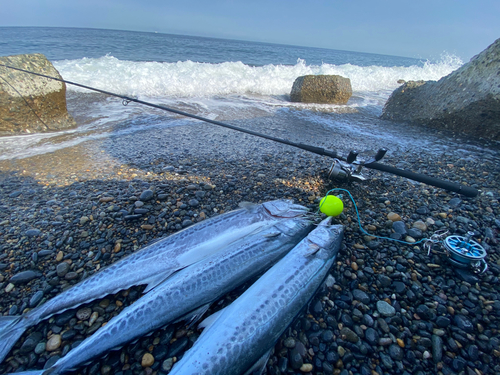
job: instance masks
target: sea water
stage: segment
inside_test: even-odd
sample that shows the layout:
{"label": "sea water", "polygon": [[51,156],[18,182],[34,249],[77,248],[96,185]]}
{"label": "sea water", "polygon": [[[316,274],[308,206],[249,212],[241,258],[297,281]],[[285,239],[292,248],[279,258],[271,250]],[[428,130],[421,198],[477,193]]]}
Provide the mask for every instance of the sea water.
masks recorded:
{"label": "sea water", "polygon": [[[0,27],[0,56],[29,53],[42,53],[52,62],[64,79],[103,90],[170,107],[196,115],[235,124],[242,122],[251,127],[252,121],[286,121],[293,121],[294,118],[323,124],[334,129],[374,136],[378,131],[370,126],[377,124],[384,104],[394,89],[400,86],[402,80],[438,80],[464,64],[458,57],[444,54],[438,61],[325,49],[166,34],[95,29]],[[120,99],[92,92],[69,84],[67,88],[68,109],[78,122],[79,128],[55,133],[0,137],[0,159],[22,158],[52,151],[93,139],[137,132],[152,127],[188,126],[196,121],[132,103],[125,107]],[[346,105],[306,104],[290,102],[290,92],[295,78],[310,74],[336,74],[350,79],[354,94]],[[378,137],[382,140],[389,136],[386,131]],[[405,143],[395,134],[393,141]]]}

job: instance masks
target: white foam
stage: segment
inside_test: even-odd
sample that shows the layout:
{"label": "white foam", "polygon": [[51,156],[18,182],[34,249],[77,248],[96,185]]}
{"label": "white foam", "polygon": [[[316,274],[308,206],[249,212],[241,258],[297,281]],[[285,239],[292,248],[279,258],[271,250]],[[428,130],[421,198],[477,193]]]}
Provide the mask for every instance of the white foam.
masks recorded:
{"label": "white foam", "polygon": [[[319,65],[307,65],[306,61],[299,59],[295,65],[267,65],[258,67],[246,65],[241,62],[226,62],[218,64],[200,63],[189,61],[173,63],[121,61],[111,56],[106,56],[97,59],[87,58],[76,60],[59,61],[54,64],[64,79],[124,95],[153,98],[212,97],[235,95],[258,95],[273,96],[288,95],[295,79],[301,75],[336,74],[350,78],[354,93],[384,93],[394,90],[398,85],[397,80],[437,80],[461,66],[462,62],[456,57],[446,56],[438,63],[427,62],[419,66],[402,67],[360,66],[350,64],[338,65],[325,64]],[[70,85],[69,90],[83,90]]]}

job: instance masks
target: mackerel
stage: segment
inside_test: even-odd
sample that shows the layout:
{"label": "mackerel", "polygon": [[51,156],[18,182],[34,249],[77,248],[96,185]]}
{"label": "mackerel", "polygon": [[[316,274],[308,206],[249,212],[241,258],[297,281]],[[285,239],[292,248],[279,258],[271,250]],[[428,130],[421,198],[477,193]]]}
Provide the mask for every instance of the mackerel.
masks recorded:
{"label": "mackerel", "polygon": [[83,304],[137,285],[147,285],[144,294],[158,285],[174,273],[213,254],[232,243],[250,234],[255,233],[286,219],[304,215],[307,209],[288,200],[276,200],[257,205],[248,205],[244,208],[223,214],[189,227],[126,257],[84,280],[38,307],[20,316],[12,316],[0,317],[0,364],[4,359],[11,348],[27,328],[41,321],[66,310],[75,308]]}
{"label": "mackerel", "polygon": [[215,254],[178,272],[128,307],[104,326],[48,369],[26,372],[33,375],[55,375],[77,370],[80,365],[93,359],[112,349],[117,348],[132,340],[175,321],[180,318],[203,314],[211,303],[238,286],[262,273],[289,251],[312,229],[312,223],[304,218],[296,218],[279,222],[257,234],[247,236]]}
{"label": "mackerel", "polygon": [[261,358],[267,359],[266,354],[270,352],[275,343],[296,316],[313,296],[326,277],[338,252],[343,236],[343,226],[329,226],[329,218],[324,221],[280,261],[267,272],[244,293],[216,317],[211,325],[204,330],[194,345],[173,368],[169,375],[224,374],[236,375],[245,373]]}

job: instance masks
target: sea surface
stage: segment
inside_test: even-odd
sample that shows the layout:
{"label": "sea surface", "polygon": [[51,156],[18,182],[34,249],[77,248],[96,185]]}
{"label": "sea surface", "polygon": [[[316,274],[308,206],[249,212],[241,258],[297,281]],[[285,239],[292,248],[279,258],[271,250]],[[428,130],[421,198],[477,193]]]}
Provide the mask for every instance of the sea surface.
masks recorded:
{"label": "sea surface", "polygon": [[[336,131],[347,131],[361,139],[366,135],[380,137],[380,147],[390,147],[390,143],[405,147],[405,142],[413,144],[412,140],[405,141],[397,131],[381,130],[382,122],[378,118],[386,101],[394,89],[400,85],[399,80],[438,80],[463,65],[461,59],[445,53],[438,62],[409,58],[326,49],[166,34],[95,29],[0,27],[0,56],[29,53],[42,53],[52,62],[64,79],[111,92],[162,105],[211,119],[252,128],[252,123],[269,121],[273,123],[297,121],[319,123]],[[120,99],[68,85],[67,90],[68,109],[79,125],[76,129],[53,133],[0,137],[0,160],[25,158],[72,146],[86,141],[126,134],[140,133],[143,129],[188,126],[198,121],[132,103],[125,106]],[[296,77],[309,74],[336,74],[350,78],[354,94],[346,105],[292,104],[289,94]]]}

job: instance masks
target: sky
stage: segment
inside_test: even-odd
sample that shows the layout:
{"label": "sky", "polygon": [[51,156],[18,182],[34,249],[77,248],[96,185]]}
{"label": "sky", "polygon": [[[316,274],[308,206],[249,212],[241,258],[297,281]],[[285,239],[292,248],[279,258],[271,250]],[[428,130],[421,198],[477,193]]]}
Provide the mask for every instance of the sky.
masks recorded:
{"label": "sky", "polygon": [[500,0],[301,0],[249,0],[241,1],[219,0],[41,0],[0,0],[0,26],[36,26],[96,28],[167,33],[284,44],[429,59],[437,59],[444,53],[458,56],[465,62],[482,51],[500,37]]}

